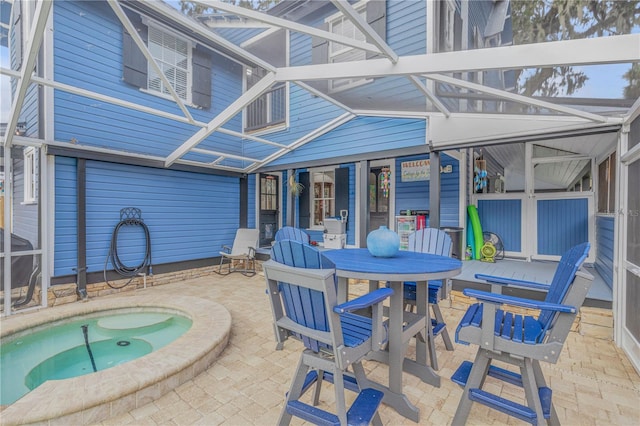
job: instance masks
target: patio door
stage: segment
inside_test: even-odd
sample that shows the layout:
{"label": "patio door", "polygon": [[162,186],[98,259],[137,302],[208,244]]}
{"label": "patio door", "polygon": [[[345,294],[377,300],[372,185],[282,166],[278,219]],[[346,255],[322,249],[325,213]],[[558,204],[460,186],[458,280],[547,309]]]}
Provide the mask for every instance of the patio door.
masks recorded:
{"label": "patio door", "polygon": [[259,195],[259,227],[260,231],[259,238],[259,243],[260,247],[269,247],[274,240],[276,231],[278,230],[279,208],[279,185],[280,179],[278,175],[272,174],[260,174]]}
{"label": "patio door", "polygon": [[369,216],[367,234],[372,231],[377,229],[381,226],[387,226],[393,230],[393,224],[391,220],[392,203],[393,197],[391,193],[393,185],[390,184],[393,176],[390,161],[382,163],[378,162],[373,162],[369,169],[368,194],[369,210],[368,208]]}
{"label": "patio door", "polygon": [[[640,182],[640,118],[636,118],[631,127],[631,131],[628,135],[628,151],[621,156],[620,179],[620,203],[618,237],[620,241],[618,256],[620,260],[619,265],[618,280],[620,284],[616,293],[616,324],[621,324],[620,330],[616,330],[616,337],[638,372],[640,372],[640,309],[640,245],[640,193],[636,183]],[[626,135],[622,133],[624,147]]]}

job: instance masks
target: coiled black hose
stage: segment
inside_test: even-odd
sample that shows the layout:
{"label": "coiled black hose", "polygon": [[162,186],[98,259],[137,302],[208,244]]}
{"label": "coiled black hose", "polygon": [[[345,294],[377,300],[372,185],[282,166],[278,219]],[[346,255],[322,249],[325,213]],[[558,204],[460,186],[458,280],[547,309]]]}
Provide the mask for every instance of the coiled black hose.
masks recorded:
{"label": "coiled black hose", "polygon": [[[152,276],[152,267],[151,242],[149,229],[142,219],[134,218],[128,218],[119,222],[114,229],[112,236],[109,252],[105,261],[104,272],[104,280],[111,288],[118,289],[122,288],[129,284],[141,271],[148,267],[148,273]],[[141,263],[136,266],[130,266],[126,265],[120,260],[117,247],[118,233],[123,226],[141,226],[145,234],[146,246],[145,255]],[[115,271],[122,276],[131,278],[123,286],[115,286],[107,280],[107,266],[110,259]]]}

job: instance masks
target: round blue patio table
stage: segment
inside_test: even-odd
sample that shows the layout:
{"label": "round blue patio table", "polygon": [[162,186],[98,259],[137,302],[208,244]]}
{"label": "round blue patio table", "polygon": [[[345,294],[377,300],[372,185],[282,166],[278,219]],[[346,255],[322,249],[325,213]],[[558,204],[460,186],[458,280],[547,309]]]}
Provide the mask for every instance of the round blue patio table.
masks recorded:
{"label": "round blue patio table", "polygon": [[[428,313],[427,280],[441,280],[459,275],[463,264],[457,259],[437,255],[407,251],[400,251],[394,257],[382,258],[372,256],[365,247],[358,249],[323,250],[323,254],[335,264],[338,280],[338,294],[341,301],[346,301],[348,293],[348,279],[369,279],[370,290],[377,288],[380,282],[389,282],[394,292],[389,303],[388,345],[386,350],[374,353],[373,359],[387,364],[389,368],[389,382],[388,387],[371,381],[369,385],[384,392],[384,402],[393,407],[400,414],[416,422],[419,422],[419,410],[404,394],[402,388],[402,371],[415,375],[425,382],[440,387],[440,378],[427,362],[427,337],[433,338]],[[417,282],[416,313],[404,311],[403,288],[403,281],[413,281]],[[420,333],[423,338],[416,339],[416,361],[404,357],[408,340]]]}

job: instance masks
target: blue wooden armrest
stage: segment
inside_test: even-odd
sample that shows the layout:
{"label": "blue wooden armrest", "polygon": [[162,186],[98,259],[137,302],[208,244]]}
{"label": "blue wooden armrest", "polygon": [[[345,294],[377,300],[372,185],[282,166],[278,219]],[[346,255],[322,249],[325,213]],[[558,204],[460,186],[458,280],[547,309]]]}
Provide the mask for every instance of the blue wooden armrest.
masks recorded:
{"label": "blue wooden armrest", "polygon": [[377,303],[380,303],[393,294],[393,290],[389,288],[381,288],[361,296],[355,299],[339,305],[336,305],[333,309],[334,313],[342,314],[369,307]]}
{"label": "blue wooden armrest", "polygon": [[548,290],[550,286],[546,284],[529,281],[513,279],[503,277],[487,275],[483,274],[476,274],[475,277],[477,279],[481,279],[493,284],[508,285],[514,285],[529,288],[543,290]]}
{"label": "blue wooden armrest", "polygon": [[464,295],[475,298],[480,301],[501,304],[505,304],[527,308],[536,309],[557,311],[559,312],[572,313],[576,313],[576,308],[572,306],[545,302],[498,294],[472,289],[466,289],[462,291]]}

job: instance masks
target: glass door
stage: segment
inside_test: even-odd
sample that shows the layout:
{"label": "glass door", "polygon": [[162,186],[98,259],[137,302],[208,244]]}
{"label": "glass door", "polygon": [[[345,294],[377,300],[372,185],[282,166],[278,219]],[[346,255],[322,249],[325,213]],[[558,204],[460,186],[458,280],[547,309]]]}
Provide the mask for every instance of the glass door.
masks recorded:
{"label": "glass door", "polygon": [[369,172],[368,190],[369,216],[367,234],[372,231],[377,229],[381,226],[387,226],[393,229],[390,225],[390,207],[392,198],[391,191],[391,184],[392,174],[390,165],[371,165]]}
{"label": "glass door", "polygon": [[260,199],[259,222],[260,230],[259,243],[260,247],[269,247],[274,240],[275,234],[278,229],[279,203],[279,175],[260,174]]}

